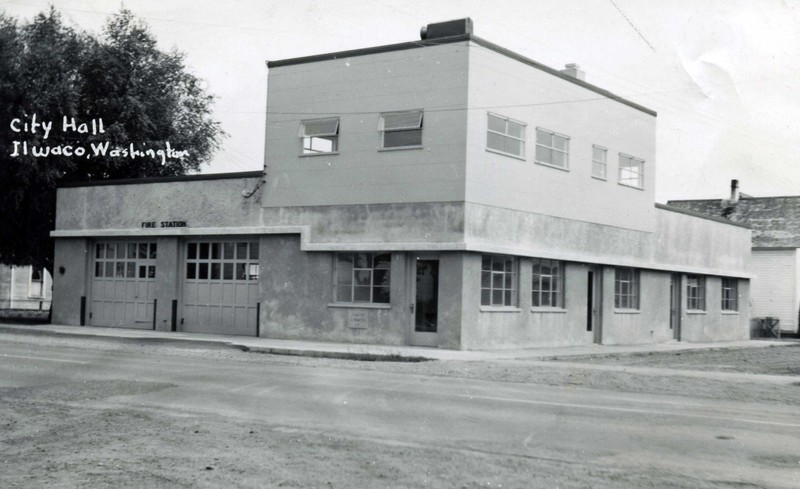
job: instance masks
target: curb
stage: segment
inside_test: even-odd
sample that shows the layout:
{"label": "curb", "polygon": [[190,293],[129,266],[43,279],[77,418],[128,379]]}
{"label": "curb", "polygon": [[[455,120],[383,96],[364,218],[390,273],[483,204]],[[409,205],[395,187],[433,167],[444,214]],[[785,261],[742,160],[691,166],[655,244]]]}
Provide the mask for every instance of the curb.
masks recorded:
{"label": "curb", "polygon": [[234,341],[221,340],[217,341],[202,339],[192,339],[161,337],[154,338],[146,337],[111,336],[88,333],[70,333],[40,329],[27,328],[23,326],[11,325],[4,325],[0,330],[0,334],[7,332],[11,334],[17,334],[35,336],[46,336],[62,338],[86,338],[91,340],[110,341],[124,343],[135,343],[154,344],[167,343],[184,347],[216,347],[222,349],[230,348],[249,353],[304,357],[337,359],[374,362],[405,362],[414,363],[437,360],[432,358],[394,353],[349,352],[271,347],[254,347],[241,344]]}
{"label": "curb", "polygon": [[318,350],[300,350],[272,347],[250,347],[242,345],[233,345],[246,352],[275,355],[294,356],[351,360],[359,361],[378,362],[401,362],[416,363],[430,361],[435,361],[436,359],[420,356],[410,356],[397,353],[368,353],[342,352]]}
{"label": "curb", "polygon": [[189,340],[181,338],[163,338],[141,337],[141,338],[121,336],[111,336],[88,333],[69,333],[12,326],[3,326],[0,330],[0,334],[7,332],[13,334],[36,336],[46,336],[64,338],[85,338],[93,340],[105,340],[126,343],[149,343],[153,344],[162,343],[170,343],[182,346],[215,346],[227,348],[237,348],[239,346],[227,341],[216,341],[201,339],[193,340]]}

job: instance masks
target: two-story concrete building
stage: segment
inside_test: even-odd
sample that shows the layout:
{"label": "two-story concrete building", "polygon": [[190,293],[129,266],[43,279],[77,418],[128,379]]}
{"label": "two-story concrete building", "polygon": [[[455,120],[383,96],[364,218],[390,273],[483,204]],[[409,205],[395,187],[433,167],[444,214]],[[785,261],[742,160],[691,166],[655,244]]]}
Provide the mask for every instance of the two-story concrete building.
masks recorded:
{"label": "two-story concrete building", "polygon": [[61,186],[58,196],[53,317],[55,322],[336,341],[469,349],[600,343],[609,344],[746,339],[749,335],[748,279],[750,230],[743,226],[654,204],[656,112],[585,82],[577,65],[560,72],[475,36],[469,19],[428,25],[420,41],[269,62],[265,172]]}

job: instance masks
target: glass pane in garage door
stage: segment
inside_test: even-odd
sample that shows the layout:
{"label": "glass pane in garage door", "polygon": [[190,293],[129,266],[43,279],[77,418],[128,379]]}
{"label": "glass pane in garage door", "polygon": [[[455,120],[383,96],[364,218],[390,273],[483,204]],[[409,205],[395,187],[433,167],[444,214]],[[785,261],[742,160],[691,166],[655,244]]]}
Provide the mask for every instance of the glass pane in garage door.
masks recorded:
{"label": "glass pane in garage door", "polygon": [[186,261],[184,269],[183,302],[183,331],[245,335],[255,335],[257,331],[256,321],[257,312],[259,267],[258,241],[244,240],[235,241],[205,241],[187,242],[186,247]]}

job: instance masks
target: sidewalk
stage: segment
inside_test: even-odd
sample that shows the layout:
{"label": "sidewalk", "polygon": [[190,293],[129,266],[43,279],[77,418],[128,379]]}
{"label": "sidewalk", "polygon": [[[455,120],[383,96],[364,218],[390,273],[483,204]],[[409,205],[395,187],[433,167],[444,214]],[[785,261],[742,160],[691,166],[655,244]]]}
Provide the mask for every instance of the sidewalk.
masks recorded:
{"label": "sidewalk", "polygon": [[235,336],[80,326],[48,325],[25,325],[0,323],[0,334],[20,334],[104,338],[189,343],[200,347],[204,344],[218,346],[227,346],[255,352],[289,355],[366,360],[385,360],[408,361],[433,360],[487,361],[496,360],[539,360],[556,357],[560,358],[574,356],[623,354],[723,348],[752,348],[791,344],[792,342],[773,340],[752,340],[712,343],[693,343],[675,342],[640,345],[598,345],[594,344],[578,346],[495,350],[465,351],[407,346],[392,346],[319,342]]}

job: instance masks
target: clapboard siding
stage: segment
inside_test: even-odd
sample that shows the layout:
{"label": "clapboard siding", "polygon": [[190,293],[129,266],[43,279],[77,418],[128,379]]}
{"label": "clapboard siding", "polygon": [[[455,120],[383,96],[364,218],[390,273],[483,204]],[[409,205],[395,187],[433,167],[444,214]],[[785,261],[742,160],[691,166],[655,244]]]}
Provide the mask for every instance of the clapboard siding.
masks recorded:
{"label": "clapboard siding", "polygon": [[752,272],[754,276],[751,289],[752,309],[752,317],[757,318],[769,316],[780,318],[781,331],[793,331],[797,329],[798,275],[797,276],[798,260],[796,249],[785,250],[753,250],[752,259]]}

